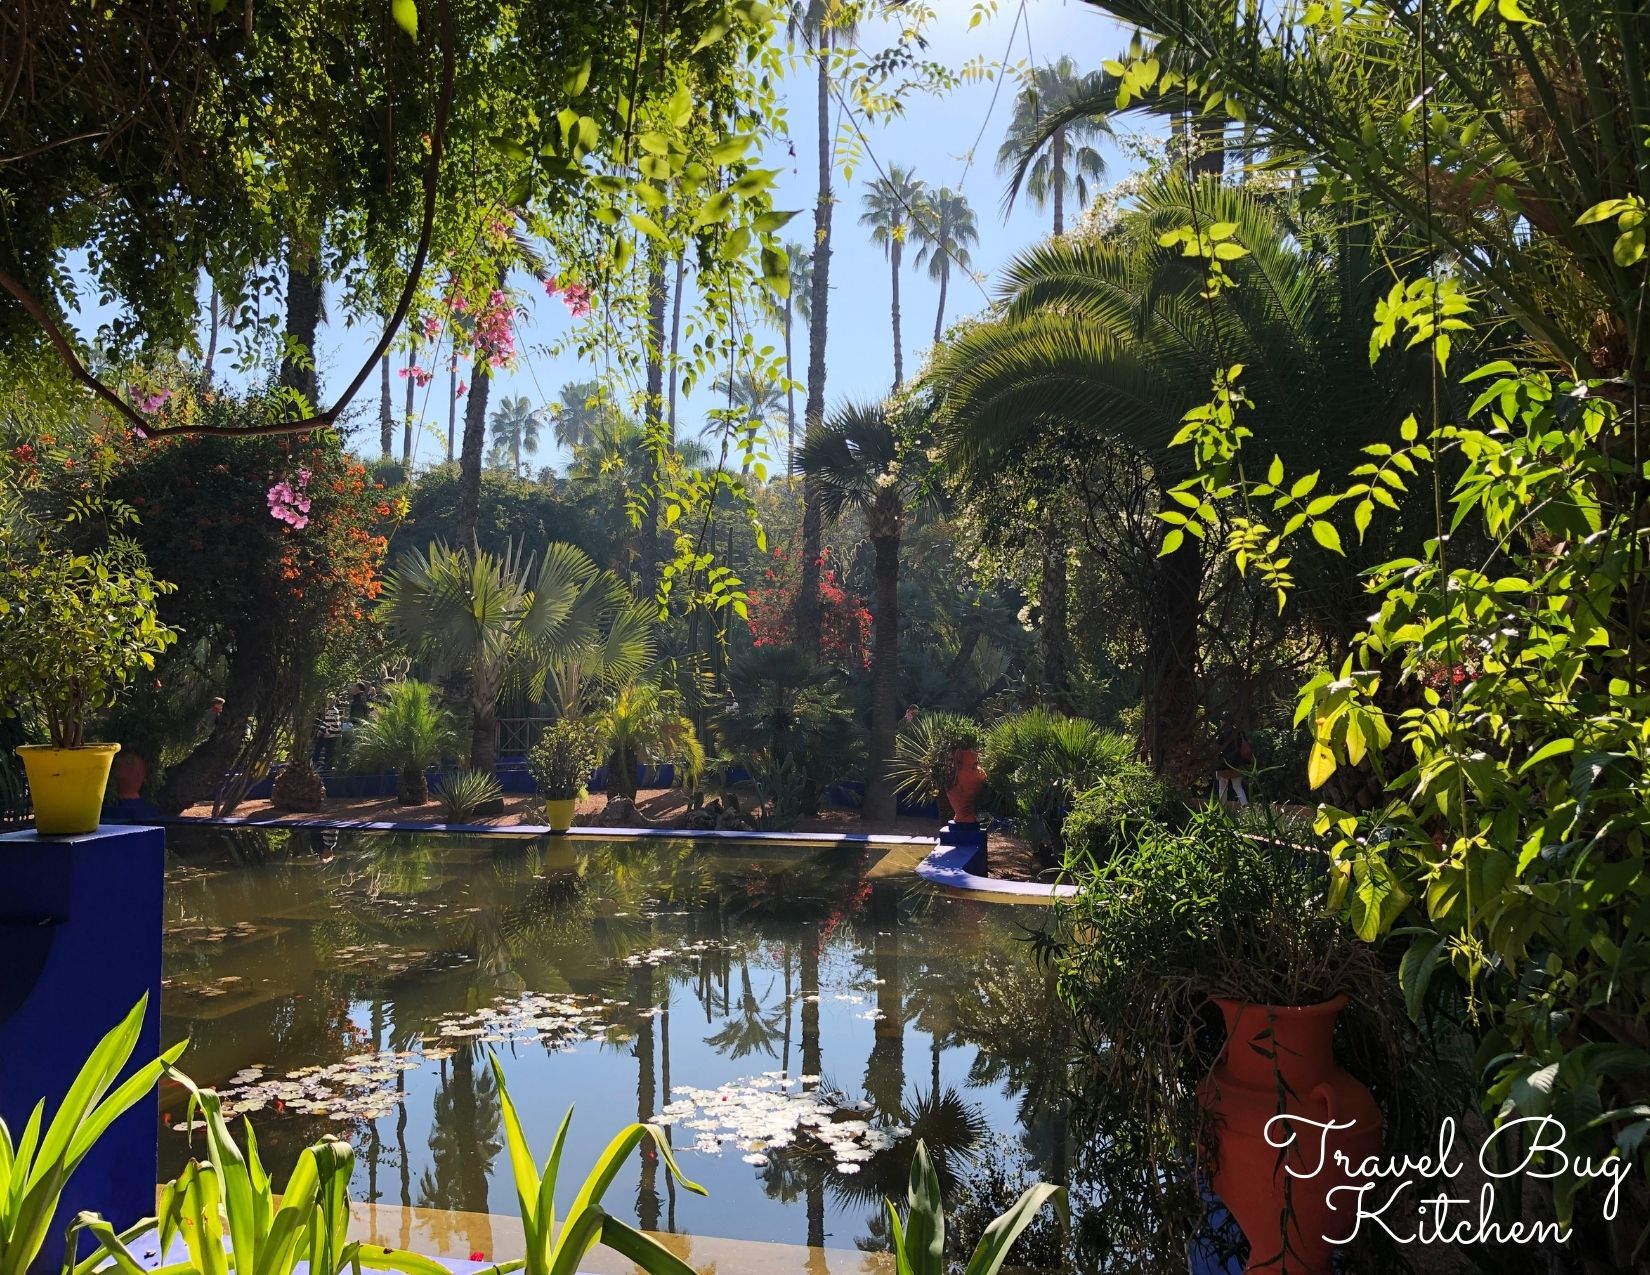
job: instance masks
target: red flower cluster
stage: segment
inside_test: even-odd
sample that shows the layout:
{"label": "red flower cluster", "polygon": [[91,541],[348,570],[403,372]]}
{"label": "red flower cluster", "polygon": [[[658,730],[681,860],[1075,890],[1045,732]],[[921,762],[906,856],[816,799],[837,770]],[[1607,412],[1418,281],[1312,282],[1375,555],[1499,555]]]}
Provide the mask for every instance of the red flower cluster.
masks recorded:
{"label": "red flower cluster", "polygon": [[[868,668],[871,641],[872,615],[863,600],[842,585],[830,563],[828,549],[820,557],[821,657],[831,663],[861,670]],[[787,645],[795,642],[794,613],[800,586],[800,561],[793,562],[782,550],[771,553],[772,563],[763,571],[761,583],[750,592],[748,603],[749,623],[755,646]]]}

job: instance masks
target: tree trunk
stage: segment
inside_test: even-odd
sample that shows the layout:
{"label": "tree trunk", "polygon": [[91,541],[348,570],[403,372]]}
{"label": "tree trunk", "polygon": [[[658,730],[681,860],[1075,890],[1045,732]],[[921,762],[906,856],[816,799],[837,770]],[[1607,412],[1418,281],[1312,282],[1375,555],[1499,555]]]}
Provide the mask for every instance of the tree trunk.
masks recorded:
{"label": "tree trunk", "polygon": [[457,544],[475,554],[478,550],[477,530],[483,449],[485,438],[485,418],[490,382],[490,369],[484,355],[478,351],[474,360],[465,413],[457,497],[456,526]]}
{"label": "tree trunk", "polygon": [[380,433],[381,453],[382,459],[386,461],[392,459],[394,414],[392,398],[390,357],[387,351],[381,359]]}
{"label": "tree trunk", "polygon": [[1192,785],[1201,782],[1201,732],[1199,724],[1196,673],[1202,560],[1197,541],[1187,536],[1179,550],[1157,560],[1157,575],[1148,611],[1142,724],[1144,752],[1157,773]]}
{"label": "tree trunk", "polygon": [[[650,436],[656,435],[663,425],[666,294],[665,261],[662,253],[656,247],[649,252],[647,308],[648,330],[646,353],[646,388],[645,427]],[[651,600],[657,594],[659,575],[660,539],[658,493],[663,477],[654,457],[658,454],[650,447],[641,514],[640,597]]]}
{"label": "tree trunk", "polygon": [[[818,127],[817,131],[818,191],[815,213],[815,236],[809,368],[804,440],[823,425],[826,377],[826,350],[831,224],[833,208],[828,58],[823,46],[816,55]],[[801,579],[796,604],[795,629],[798,648],[811,659],[819,656],[821,621],[819,589],[823,523],[814,481],[805,477],[803,488],[802,549]]]}
{"label": "tree trunk", "polygon": [[402,464],[410,479],[413,447],[414,385],[413,369],[416,365],[414,351],[409,345],[406,361],[406,382],[402,448]]}
{"label": "tree trunk", "polygon": [[875,609],[873,620],[872,717],[864,817],[869,821],[892,820],[896,807],[894,791],[888,773],[899,715],[899,670],[898,589],[901,512],[896,502],[878,500],[879,508],[873,510],[871,533],[875,562]]}
{"label": "tree trunk", "polygon": [[1052,139],[1050,159],[1052,174],[1053,235],[1058,238],[1064,234],[1065,140],[1064,128],[1055,131]]}
{"label": "tree trunk", "polygon": [[944,312],[946,307],[948,284],[950,268],[949,257],[942,257],[939,285],[939,296],[934,333],[934,344],[938,345],[942,337]]}
{"label": "tree trunk", "polygon": [[1070,661],[1067,566],[1067,546],[1063,528],[1050,503],[1045,507],[1042,531],[1043,547],[1042,580],[1040,599],[1041,619],[1041,642],[1045,678],[1053,703],[1063,711],[1070,711]]}
{"label": "tree trunk", "polygon": [[678,360],[683,286],[685,274],[685,253],[678,253],[676,261],[672,297],[672,310],[668,383],[668,429],[670,442],[674,445],[676,439],[677,415]]}
{"label": "tree trunk", "polygon": [[493,774],[496,768],[499,739],[499,725],[497,717],[497,690],[490,694],[477,693],[472,696],[472,712],[469,769],[486,774]]}
{"label": "tree trunk", "polygon": [[794,387],[793,338],[794,298],[787,294],[783,318],[783,332],[786,366],[787,388],[787,445],[786,474],[788,478],[794,477],[796,452],[796,421]]}
{"label": "tree trunk", "polygon": [[288,276],[285,332],[289,350],[283,357],[279,375],[279,384],[297,391],[304,396],[312,411],[318,407],[318,376],[314,358],[314,350],[319,324],[323,316],[323,286],[319,277],[311,272],[316,266],[314,255],[301,247],[295,241],[289,244],[287,259]]}
{"label": "tree trunk", "polygon": [[455,342],[455,349],[449,366],[449,413],[446,450],[446,460],[450,464],[454,457],[456,427],[457,391],[457,372],[458,360]]}
{"label": "tree trunk", "polygon": [[209,386],[213,380],[215,359],[217,349],[220,320],[220,301],[217,286],[213,283],[210,290],[209,307],[209,338],[202,369],[203,380]]}
{"label": "tree trunk", "polygon": [[1190,168],[1193,176],[1221,176],[1224,171],[1224,142],[1226,118],[1217,112],[1209,112],[1192,117],[1189,124],[1190,130],[1201,144],[1201,149],[1192,161]]}
{"label": "tree trunk", "polygon": [[903,357],[901,333],[900,294],[900,270],[902,254],[902,244],[896,239],[890,243],[890,253],[892,293],[892,321],[894,372],[894,390],[898,390],[903,383]]}

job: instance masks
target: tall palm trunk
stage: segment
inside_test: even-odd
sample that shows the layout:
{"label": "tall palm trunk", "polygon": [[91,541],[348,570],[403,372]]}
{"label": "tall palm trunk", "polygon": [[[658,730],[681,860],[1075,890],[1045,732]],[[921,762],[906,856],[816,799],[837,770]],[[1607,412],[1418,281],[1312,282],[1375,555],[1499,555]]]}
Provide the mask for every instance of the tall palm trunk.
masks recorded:
{"label": "tall palm trunk", "polygon": [[289,351],[284,355],[279,375],[279,383],[301,393],[313,411],[318,405],[318,373],[315,365],[314,352],[316,337],[323,314],[323,283],[314,272],[317,264],[312,253],[294,241],[289,244],[287,260],[288,273],[285,333]]}
{"label": "tall palm trunk", "polygon": [[944,245],[942,245],[941,269],[939,283],[939,297],[934,332],[934,341],[937,346],[942,336],[944,315],[946,306],[950,265],[949,254],[943,252]]}
{"label": "tall palm trunk", "polygon": [[1065,530],[1050,502],[1045,508],[1042,532],[1043,547],[1041,603],[1041,641],[1045,680],[1054,703],[1063,710],[1070,710],[1070,670],[1069,609],[1067,570],[1068,549]]}
{"label": "tall palm trunk", "polygon": [[1052,175],[1053,236],[1060,237],[1064,231],[1064,202],[1065,180],[1064,168],[1066,148],[1065,130],[1061,128],[1055,132],[1052,139],[1050,160]]}
{"label": "tall palm trunk", "polygon": [[446,452],[446,459],[449,464],[454,458],[456,416],[457,412],[457,371],[458,361],[456,348],[449,367],[449,405]]}
{"label": "tall palm trunk", "polygon": [[[819,999],[821,939],[818,921],[806,926],[801,946],[799,978],[801,994],[802,1075],[819,1076],[822,1070]],[[824,1173],[807,1173],[806,1178],[806,1243],[817,1252],[825,1244]]]}
{"label": "tall palm trunk", "polygon": [[[817,133],[818,194],[816,203],[808,385],[805,413],[805,436],[822,427],[824,419],[830,244],[833,197],[831,185],[831,144],[828,59],[823,37],[816,55],[818,128]],[[816,484],[805,477],[803,489],[802,548],[801,580],[796,603],[795,628],[798,647],[808,656],[816,659],[820,648],[821,620],[819,589],[823,524]]]}
{"label": "tall palm trunk", "polygon": [[870,534],[874,552],[875,606],[873,622],[872,719],[870,746],[870,762],[864,812],[867,820],[889,820],[895,815],[895,796],[887,768],[892,758],[898,718],[898,657],[899,653],[898,600],[899,555],[903,514],[896,497],[886,493],[879,496],[871,511]]}
{"label": "tall palm trunk", "polygon": [[681,320],[683,286],[685,274],[685,253],[678,253],[676,260],[673,285],[668,390],[668,428],[670,441],[674,445],[676,438],[677,414],[678,358]]}
{"label": "tall palm trunk", "polygon": [[783,331],[787,385],[786,393],[787,403],[787,439],[786,474],[788,478],[793,477],[795,472],[796,444],[796,420],[794,386],[793,339],[794,297],[787,293],[783,315]]}
{"label": "tall palm trunk", "polygon": [[894,390],[898,390],[903,383],[903,356],[901,330],[900,289],[900,270],[902,255],[902,243],[897,237],[891,241],[889,255],[891,266],[892,324],[894,367]]}
{"label": "tall palm trunk", "polygon": [[901,1119],[906,1079],[904,1049],[905,1017],[904,1013],[897,887],[890,880],[872,882],[870,909],[875,932],[873,960],[877,984],[876,1003],[879,1014],[874,1027],[873,1045],[866,1064],[865,1091],[878,1113],[893,1123]]}
{"label": "tall palm trunk", "polygon": [[215,281],[211,286],[209,301],[209,333],[208,344],[203,363],[202,372],[205,383],[210,385],[213,379],[220,323],[220,297]]}
{"label": "tall palm trunk", "polygon": [[1156,560],[1157,574],[1147,618],[1146,666],[1143,691],[1142,748],[1156,773],[1187,781],[1197,780],[1201,737],[1199,728],[1196,674],[1202,558],[1196,541],[1189,537],[1175,552]]}
{"label": "tall palm trunk", "polygon": [[[646,356],[646,396],[645,425],[650,437],[658,432],[663,423],[666,295],[665,260],[662,252],[656,247],[650,250],[647,283],[648,334]],[[658,494],[663,478],[659,465],[660,452],[652,445],[644,449],[648,468],[641,516],[640,595],[647,600],[653,598],[657,591],[659,575],[660,539]]]}
{"label": "tall palm trunk", "polygon": [[402,448],[402,467],[410,473],[413,446],[414,388],[413,370],[415,366],[415,352],[409,345],[405,363],[406,380]]}
{"label": "tall palm trunk", "polygon": [[456,510],[456,536],[458,545],[469,549],[472,555],[478,551],[477,529],[483,448],[485,440],[485,420],[491,375],[485,355],[478,350],[472,363],[472,381],[469,387],[465,411]]}
{"label": "tall palm trunk", "polygon": [[381,458],[387,461],[392,458],[394,413],[393,408],[390,357],[387,351],[381,359],[380,430]]}

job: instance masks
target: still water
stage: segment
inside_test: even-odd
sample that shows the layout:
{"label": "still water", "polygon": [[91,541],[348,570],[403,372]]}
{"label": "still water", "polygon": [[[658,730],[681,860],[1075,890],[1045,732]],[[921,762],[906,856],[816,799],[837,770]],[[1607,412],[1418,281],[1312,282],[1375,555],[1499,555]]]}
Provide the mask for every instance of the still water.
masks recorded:
{"label": "still water", "polygon": [[[517,1214],[488,1053],[497,1055],[535,1151],[542,1158],[567,1107],[575,1108],[563,1169],[570,1190],[624,1122],[664,1122],[685,1173],[709,1191],[705,1199],[675,1188],[655,1159],[634,1160],[605,1206],[645,1230],[844,1248],[883,1246],[882,1195],[902,1196],[914,1140],[924,1137],[953,1183],[992,1182],[999,1193],[1035,1178],[1063,1178],[1068,1126],[1052,1073],[1062,1020],[1026,942],[1047,912],[953,898],[904,875],[876,876],[874,851],[652,841],[607,842],[242,829],[178,829],[170,834],[164,1035],[192,1040],[181,1066],[250,1118],[278,1184],[302,1147],[329,1133],[349,1139],[358,1155],[352,1198],[391,1205]],[[199,1139],[174,1088],[163,1093],[162,1176],[174,1175]]]}

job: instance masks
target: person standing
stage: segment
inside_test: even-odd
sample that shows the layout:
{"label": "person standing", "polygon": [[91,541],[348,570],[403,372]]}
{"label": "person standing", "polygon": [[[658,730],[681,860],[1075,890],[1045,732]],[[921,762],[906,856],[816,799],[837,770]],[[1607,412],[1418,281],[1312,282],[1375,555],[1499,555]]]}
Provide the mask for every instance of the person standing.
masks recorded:
{"label": "person standing", "polygon": [[1244,776],[1253,767],[1253,750],[1246,736],[1237,726],[1231,713],[1224,713],[1221,718],[1215,741],[1218,759],[1216,769],[1217,797],[1223,804],[1229,800],[1229,790],[1240,809],[1248,808],[1248,800],[1244,785]]}
{"label": "person standing", "polygon": [[225,705],[225,699],[220,696],[213,698],[208,708],[204,710],[196,728],[196,738],[210,737],[215,731]]}
{"label": "person standing", "polygon": [[316,719],[316,730],[311,762],[320,769],[331,770],[335,764],[338,741],[342,733],[343,719],[336,699],[329,698],[323,711]]}

